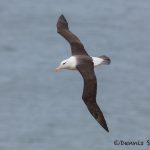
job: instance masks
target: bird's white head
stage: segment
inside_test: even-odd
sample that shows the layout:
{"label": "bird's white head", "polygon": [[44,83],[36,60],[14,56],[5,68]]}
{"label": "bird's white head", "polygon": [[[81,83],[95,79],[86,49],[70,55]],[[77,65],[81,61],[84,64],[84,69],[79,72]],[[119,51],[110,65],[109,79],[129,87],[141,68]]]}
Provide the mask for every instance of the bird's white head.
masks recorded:
{"label": "bird's white head", "polygon": [[75,70],[76,68],[76,58],[72,56],[72,57],[69,58],[62,61],[58,67],[57,66],[56,71],[58,71],[62,69],[64,69]]}

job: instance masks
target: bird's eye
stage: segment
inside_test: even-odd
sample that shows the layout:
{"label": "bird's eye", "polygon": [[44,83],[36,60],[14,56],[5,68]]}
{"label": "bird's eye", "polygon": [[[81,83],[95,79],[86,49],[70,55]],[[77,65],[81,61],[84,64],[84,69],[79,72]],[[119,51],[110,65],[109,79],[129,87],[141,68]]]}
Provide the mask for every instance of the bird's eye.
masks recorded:
{"label": "bird's eye", "polygon": [[63,65],[67,63],[65,62],[64,62]]}

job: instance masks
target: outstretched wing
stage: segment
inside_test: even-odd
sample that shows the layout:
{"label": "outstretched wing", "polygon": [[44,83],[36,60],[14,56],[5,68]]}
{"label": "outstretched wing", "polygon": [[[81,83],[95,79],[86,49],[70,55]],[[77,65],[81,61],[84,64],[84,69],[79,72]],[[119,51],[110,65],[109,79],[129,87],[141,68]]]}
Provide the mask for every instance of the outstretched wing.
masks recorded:
{"label": "outstretched wing", "polygon": [[70,31],[69,30],[68,24],[67,21],[63,15],[61,15],[58,20],[57,25],[57,32],[62,36],[69,42],[71,47],[72,55],[88,55],[88,54],[85,50],[83,45],[77,36],[75,35]]}
{"label": "outstretched wing", "polygon": [[84,86],[82,98],[87,106],[87,107],[89,111],[92,115],[103,128],[108,132],[109,132],[105,119],[102,112],[96,102],[97,85],[97,80],[95,75],[94,68],[92,62],[88,61],[90,62],[86,62],[86,65],[81,65],[77,66],[78,71],[80,72],[84,80]]}

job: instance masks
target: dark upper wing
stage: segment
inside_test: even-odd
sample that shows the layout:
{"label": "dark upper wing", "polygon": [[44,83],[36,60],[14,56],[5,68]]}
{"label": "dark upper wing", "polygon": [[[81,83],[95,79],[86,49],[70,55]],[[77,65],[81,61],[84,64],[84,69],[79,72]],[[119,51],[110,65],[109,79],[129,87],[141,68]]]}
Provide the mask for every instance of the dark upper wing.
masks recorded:
{"label": "dark upper wing", "polygon": [[57,32],[62,36],[69,42],[71,47],[72,55],[88,55],[88,54],[85,50],[83,45],[77,36],[75,35],[70,31],[69,30],[68,24],[67,21],[63,15],[61,15],[58,20],[57,25]]}
{"label": "dark upper wing", "polygon": [[78,71],[80,72],[84,80],[84,86],[82,98],[87,106],[88,109],[92,115],[105,130],[109,132],[105,119],[102,112],[96,102],[97,85],[97,82],[96,77],[94,72],[94,68],[92,62],[88,62],[88,65],[86,61],[86,65],[81,65],[77,66]]}

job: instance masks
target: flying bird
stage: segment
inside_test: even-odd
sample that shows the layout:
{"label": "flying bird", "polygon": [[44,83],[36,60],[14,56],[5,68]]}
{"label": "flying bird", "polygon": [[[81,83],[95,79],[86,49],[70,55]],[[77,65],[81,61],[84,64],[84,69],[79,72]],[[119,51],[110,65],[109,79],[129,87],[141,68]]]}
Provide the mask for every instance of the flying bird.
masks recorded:
{"label": "flying bird", "polygon": [[96,76],[94,71],[94,67],[97,66],[104,64],[109,65],[111,62],[110,58],[104,55],[103,56],[95,57],[90,56],[86,51],[83,44],[82,43],[76,35],[72,33],[69,29],[67,20],[66,19],[63,15],[61,15],[58,20],[57,25],[57,32],[69,42],[71,49],[72,56],[70,58],[63,60],[60,64],[56,69],[56,71],[60,70],[61,69],[78,70],[82,76],[84,81],[84,86],[83,91],[82,98],[87,107],[89,111],[92,115],[103,128],[108,132],[109,132],[109,130],[103,114],[96,102],[97,88],[97,81]]}

